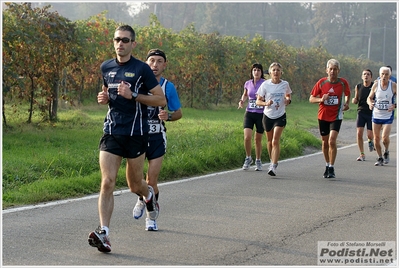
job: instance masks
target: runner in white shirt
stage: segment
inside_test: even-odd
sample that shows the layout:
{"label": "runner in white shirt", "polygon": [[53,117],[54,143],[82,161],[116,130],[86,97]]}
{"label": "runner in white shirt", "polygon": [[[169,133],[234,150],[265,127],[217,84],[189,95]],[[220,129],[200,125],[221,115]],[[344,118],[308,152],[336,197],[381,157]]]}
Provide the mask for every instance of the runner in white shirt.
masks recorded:
{"label": "runner in white shirt", "polygon": [[287,81],[281,79],[282,73],[282,64],[273,61],[269,68],[269,74],[272,78],[265,81],[258,90],[256,105],[261,106],[265,106],[264,110],[263,123],[267,138],[267,145],[270,161],[270,166],[268,172],[269,175],[276,176],[276,170],[280,153],[280,139],[285,126],[286,126],[286,106],[291,103],[291,95],[292,91]]}
{"label": "runner in white shirt", "polygon": [[[396,83],[390,80],[391,72],[390,67],[381,67],[379,71],[380,79],[374,83],[367,100],[367,102],[372,110],[372,120],[373,124],[372,126],[374,138],[374,145],[378,155],[378,159],[374,166],[382,166],[389,163],[389,150],[390,140],[389,136],[391,131],[396,105],[395,98],[396,100],[396,92],[397,88]],[[384,154],[382,154],[381,139],[385,149]]]}

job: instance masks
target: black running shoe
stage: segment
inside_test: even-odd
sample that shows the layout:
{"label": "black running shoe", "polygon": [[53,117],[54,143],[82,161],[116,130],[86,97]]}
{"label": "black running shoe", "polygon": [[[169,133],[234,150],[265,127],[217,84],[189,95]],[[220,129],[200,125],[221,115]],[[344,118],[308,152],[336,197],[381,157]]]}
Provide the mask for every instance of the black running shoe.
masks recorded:
{"label": "black running shoe", "polygon": [[335,176],[334,167],[328,167],[328,178],[335,178]]}
{"label": "black running shoe", "polygon": [[274,164],[270,164],[270,166],[268,170],[268,174],[271,176],[276,176],[276,166]]}
{"label": "black running shoe", "polygon": [[157,202],[153,188],[150,186],[148,186],[149,190],[150,192],[151,190],[152,195],[151,199],[149,201],[145,201],[146,204],[147,216],[149,218],[152,220],[156,220],[158,218],[159,210],[159,206]]}
{"label": "black running shoe", "polygon": [[383,161],[384,163],[384,159],[381,157],[380,156],[377,160],[377,162],[373,165],[378,166],[383,166],[384,165]]}
{"label": "black running shoe", "polygon": [[328,174],[329,168],[327,165],[324,173],[323,176],[323,178],[328,178]]}
{"label": "black running shoe", "polygon": [[388,164],[390,159],[389,156],[389,151],[385,151],[384,156],[383,154],[384,159],[383,162],[384,164]]}

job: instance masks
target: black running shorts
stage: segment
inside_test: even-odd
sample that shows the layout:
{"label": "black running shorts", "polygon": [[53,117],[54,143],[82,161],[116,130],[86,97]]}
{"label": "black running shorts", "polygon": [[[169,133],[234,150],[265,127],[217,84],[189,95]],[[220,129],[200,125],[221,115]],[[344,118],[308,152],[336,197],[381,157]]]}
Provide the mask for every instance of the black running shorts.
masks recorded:
{"label": "black running shorts", "polygon": [[332,122],[330,122],[322,120],[319,119],[319,127],[320,135],[323,136],[329,135],[330,131],[333,130],[337,131],[339,133],[342,121],[343,120],[336,120]]}
{"label": "black running shorts", "polygon": [[273,128],[278,126],[281,127],[285,127],[287,122],[286,119],[286,113],[284,113],[281,117],[274,119],[268,118],[265,114],[263,117],[263,125],[266,132],[268,132],[272,130]]}
{"label": "black running shorts", "polygon": [[256,132],[262,134],[264,133],[264,128],[262,124],[263,113],[257,113],[245,111],[243,126],[245,130],[245,128],[249,128],[253,130],[253,127],[255,124],[256,128]]}
{"label": "black running shorts", "polygon": [[146,154],[146,158],[149,160],[155,159],[163,156],[166,152],[166,136],[155,134],[150,134],[149,137],[148,144],[148,148]]}
{"label": "black running shorts", "polygon": [[135,158],[141,155],[146,152],[148,145],[148,135],[139,136],[135,136],[115,135],[104,134],[101,138],[99,148],[101,151],[105,151],[125,158]]}
{"label": "black running shorts", "polygon": [[356,124],[358,128],[361,127],[365,128],[364,127],[366,126],[368,130],[372,130],[372,115],[370,114],[359,111],[357,115],[357,117]]}

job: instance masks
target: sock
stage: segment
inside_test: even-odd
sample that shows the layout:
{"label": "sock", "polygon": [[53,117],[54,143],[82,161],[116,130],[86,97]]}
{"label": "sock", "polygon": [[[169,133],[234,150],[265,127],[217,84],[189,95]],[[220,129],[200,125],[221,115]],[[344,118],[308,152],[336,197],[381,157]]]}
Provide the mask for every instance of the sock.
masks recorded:
{"label": "sock", "polygon": [[152,192],[150,190],[149,193],[148,198],[147,196],[145,201],[148,202],[151,200],[152,196]]}
{"label": "sock", "polygon": [[155,194],[156,199],[158,202],[159,198],[159,191],[157,194]]}
{"label": "sock", "polygon": [[361,152],[361,155],[364,155],[364,152]]}
{"label": "sock", "polygon": [[326,167],[330,166],[330,165],[327,161],[326,163]]}
{"label": "sock", "polygon": [[107,236],[109,235],[109,228],[106,226],[101,226],[101,229],[104,230]]}
{"label": "sock", "polygon": [[329,163],[329,167],[334,167],[334,165],[330,164]]}

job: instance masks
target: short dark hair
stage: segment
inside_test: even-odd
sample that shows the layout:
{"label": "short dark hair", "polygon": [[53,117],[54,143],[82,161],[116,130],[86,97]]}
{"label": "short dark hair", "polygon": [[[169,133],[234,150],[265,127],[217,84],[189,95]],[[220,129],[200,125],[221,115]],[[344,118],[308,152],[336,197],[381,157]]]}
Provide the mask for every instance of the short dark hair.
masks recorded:
{"label": "short dark hair", "polygon": [[363,72],[366,71],[370,73],[371,77],[373,76],[372,73],[373,72],[369,69],[364,69]]}
{"label": "short dark hair", "polygon": [[127,25],[121,25],[114,31],[126,31],[130,32],[131,36],[131,41],[135,41],[135,32],[133,28],[131,26]]}
{"label": "short dark hair", "polygon": [[392,67],[389,65],[385,66],[388,67],[391,71],[392,73]]}

